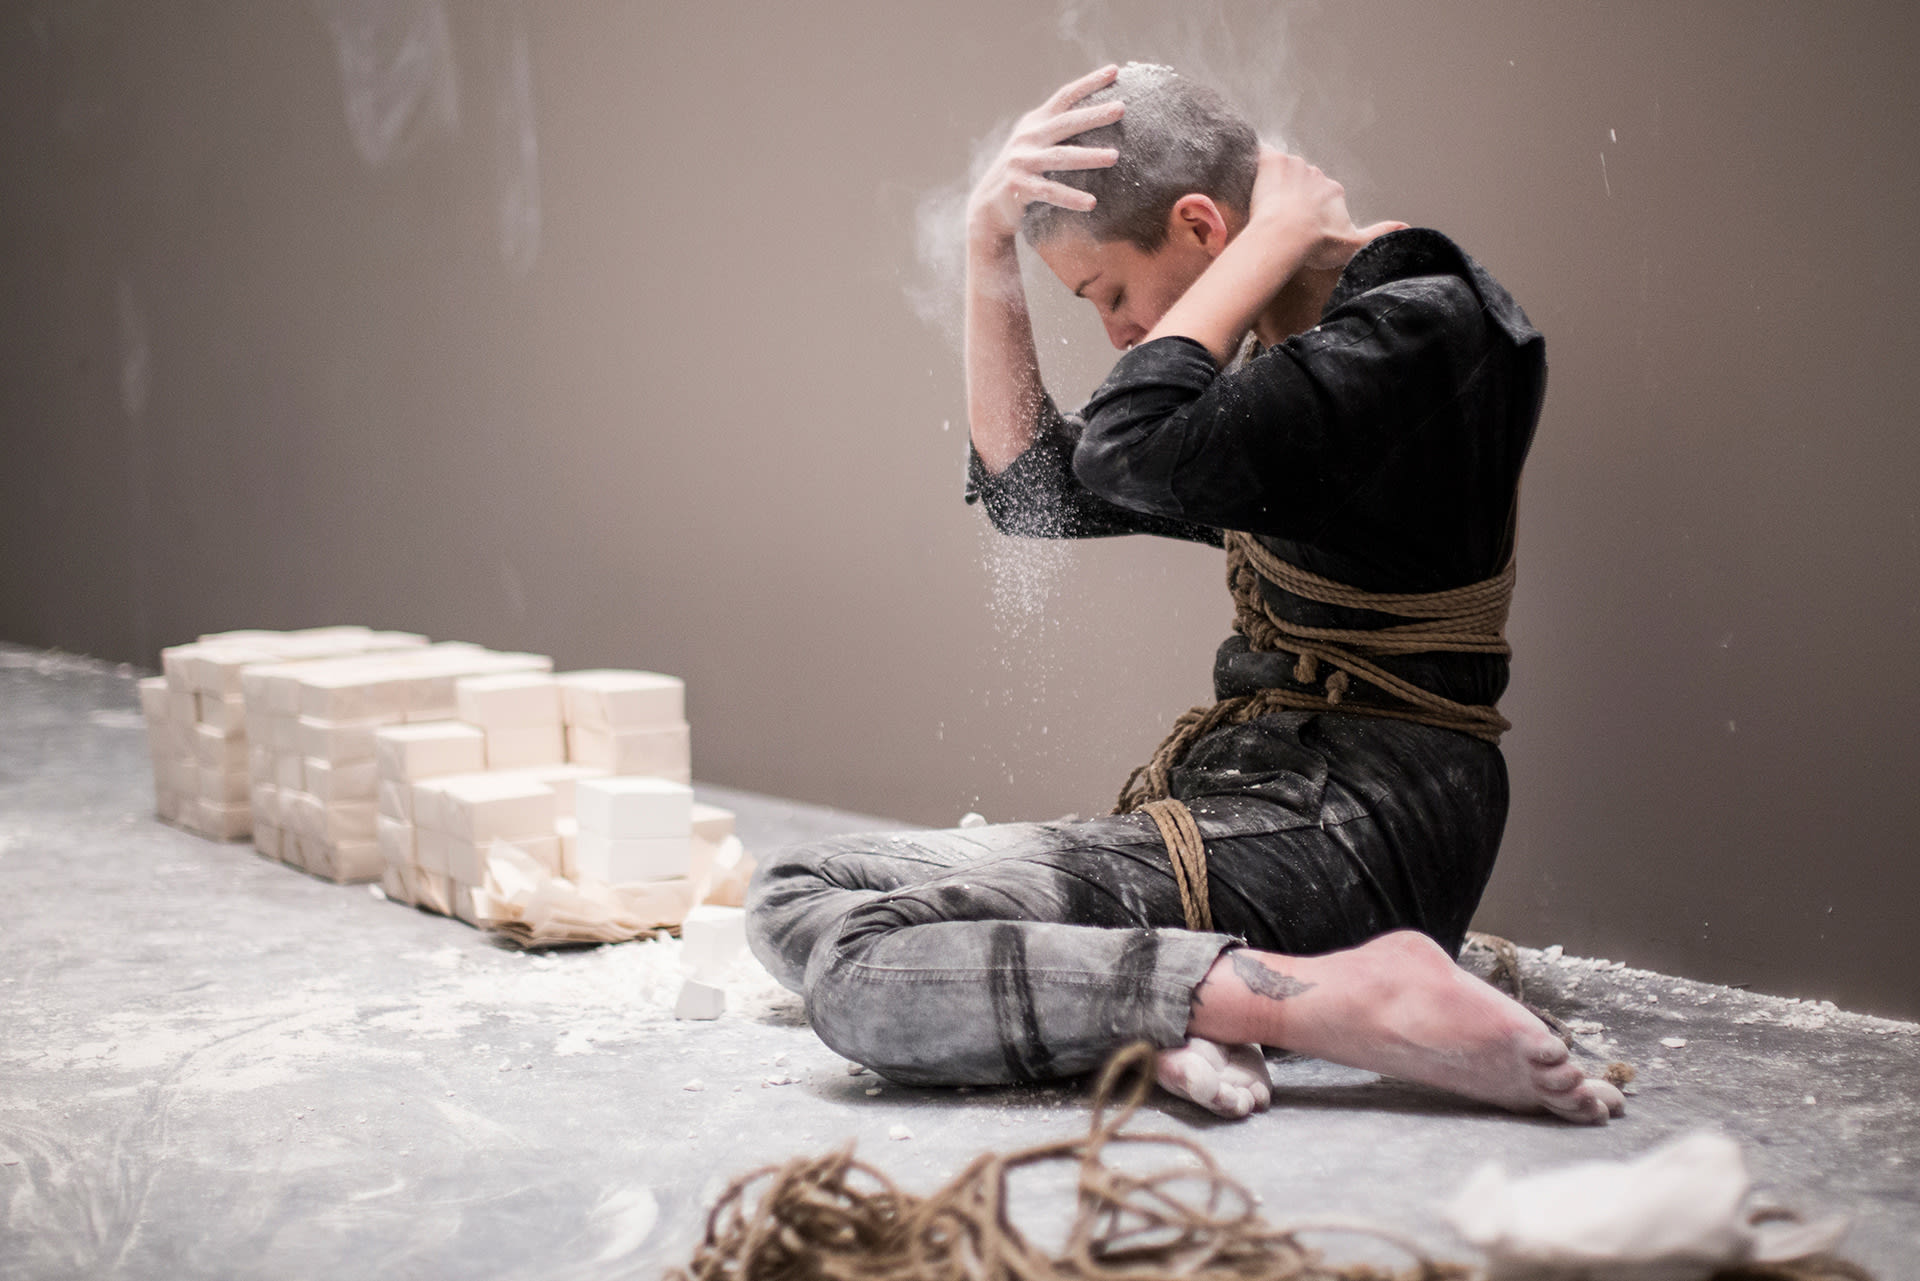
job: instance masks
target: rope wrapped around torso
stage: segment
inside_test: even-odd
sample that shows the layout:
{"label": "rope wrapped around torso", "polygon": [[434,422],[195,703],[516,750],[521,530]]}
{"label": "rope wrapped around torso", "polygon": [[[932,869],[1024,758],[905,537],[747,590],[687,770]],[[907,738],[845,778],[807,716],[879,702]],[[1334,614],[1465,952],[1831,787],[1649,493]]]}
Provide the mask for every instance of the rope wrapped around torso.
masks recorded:
{"label": "rope wrapped around torso", "polygon": [[[1510,725],[1493,704],[1458,703],[1390,672],[1373,660],[1387,656],[1441,652],[1511,654],[1503,633],[1516,576],[1511,558],[1495,577],[1437,593],[1372,593],[1316,575],[1280,558],[1250,533],[1226,531],[1227,581],[1235,603],[1235,628],[1255,651],[1293,655],[1295,687],[1265,689],[1188,710],[1146,763],[1130,773],[1113,812],[1147,811],[1157,824],[1174,864],[1189,929],[1210,930],[1204,847],[1190,811],[1169,793],[1169,775],[1199,739],[1212,731],[1283,710],[1331,711],[1404,720],[1464,732],[1496,745]],[[1262,582],[1305,600],[1404,620],[1370,628],[1313,627],[1296,622],[1274,610]],[[1349,699],[1358,683],[1369,689],[1367,699]]]}

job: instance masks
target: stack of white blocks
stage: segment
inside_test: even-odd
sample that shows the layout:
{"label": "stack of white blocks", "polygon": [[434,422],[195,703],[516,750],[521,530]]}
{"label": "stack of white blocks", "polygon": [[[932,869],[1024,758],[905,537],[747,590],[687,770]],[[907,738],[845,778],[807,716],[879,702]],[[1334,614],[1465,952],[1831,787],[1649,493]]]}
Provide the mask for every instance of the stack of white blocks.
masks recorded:
{"label": "stack of white blocks", "polygon": [[556,875],[619,884],[686,877],[696,841],[717,849],[734,832],[731,812],[693,802],[684,684],[678,678],[643,671],[595,670],[553,676],[549,658],[360,627],[328,627],[296,632],[245,631],[210,635],[163,652],[164,675],[140,682],[160,816],[207,835],[227,839],[252,835],[261,853],[336,881],[380,880],[388,897],[473,922],[473,889],[484,883],[487,854],[501,842],[515,847]]}
{"label": "stack of white blocks", "polygon": [[606,769],[610,774],[652,776],[690,783],[690,731],[685,715],[684,683],[659,673],[589,669],[560,677],[568,761]]}
{"label": "stack of white blocks", "polygon": [[261,852],[329,879],[345,882],[378,879],[385,865],[378,839],[378,774],[375,732],[400,724],[448,721],[457,711],[456,684],[465,675],[550,670],[551,660],[539,655],[494,652],[463,643],[445,643],[402,653],[250,668],[241,677],[248,708],[266,733],[269,750],[254,757],[255,838]]}
{"label": "stack of white blocks", "polygon": [[[377,843],[383,857],[382,886],[388,897],[473,922],[473,891],[484,884],[487,855],[504,844],[514,847],[556,876],[619,883],[687,876],[693,839],[707,840],[716,848],[733,832],[730,812],[693,803],[684,685],[678,678],[647,672],[600,670],[576,673],[512,672],[463,678],[454,683],[458,719],[376,730]],[[672,814],[617,829],[594,787],[603,783],[620,790],[670,791]]]}
{"label": "stack of white blocks", "polygon": [[691,787],[683,783],[659,777],[613,777],[581,781],[576,790],[577,842],[575,862],[580,875],[608,884],[667,880],[689,874],[693,824]]}
{"label": "stack of white blocks", "polygon": [[245,671],[259,664],[414,648],[425,644],[425,638],[405,633],[377,632],[365,627],[326,627],[294,632],[238,631],[202,636],[192,643],[162,651],[163,675],[139,683],[154,771],[157,811],[162,818],[214,839],[238,839],[253,832],[252,783],[258,778],[251,761],[262,740],[248,715],[243,685]]}

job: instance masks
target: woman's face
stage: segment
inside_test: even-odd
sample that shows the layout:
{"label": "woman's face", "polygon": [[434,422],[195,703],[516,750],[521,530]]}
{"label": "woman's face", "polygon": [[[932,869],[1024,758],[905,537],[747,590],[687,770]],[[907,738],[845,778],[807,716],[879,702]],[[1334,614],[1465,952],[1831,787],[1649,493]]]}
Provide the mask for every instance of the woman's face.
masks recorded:
{"label": "woman's face", "polygon": [[1125,350],[1140,342],[1203,272],[1236,231],[1241,220],[1202,195],[1183,196],[1169,215],[1167,236],[1156,250],[1146,251],[1126,239],[1098,240],[1076,226],[1063,227],[1034,248],[1038,255],[1070,291],[1094,305],[1114,347]]}
{"label": "woman's face", "polygon": [[1093,304],[1115,349],[1126,350],[1141,341],[1211,262],[1211,255],[1190,241],[1172,237],[1151,253],[1126,240],[1099,241],[1078,230],[1062,230],[1035,247],[1038,255],[1071,292]]}

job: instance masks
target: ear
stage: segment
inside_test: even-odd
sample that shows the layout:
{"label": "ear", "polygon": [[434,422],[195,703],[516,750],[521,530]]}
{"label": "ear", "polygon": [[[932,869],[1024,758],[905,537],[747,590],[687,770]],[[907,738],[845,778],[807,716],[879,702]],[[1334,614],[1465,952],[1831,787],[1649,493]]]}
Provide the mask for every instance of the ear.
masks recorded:
{"label": "ear", "polygon": [[1216,257],[1229,241],[1232,228],[1224,212],[1213,199],[1203,194],[1193,193],[1180,198],[1169,211],[1168,222],[1169,239],[1184,244],[1191,244],[1205,252],[1209,258]]}

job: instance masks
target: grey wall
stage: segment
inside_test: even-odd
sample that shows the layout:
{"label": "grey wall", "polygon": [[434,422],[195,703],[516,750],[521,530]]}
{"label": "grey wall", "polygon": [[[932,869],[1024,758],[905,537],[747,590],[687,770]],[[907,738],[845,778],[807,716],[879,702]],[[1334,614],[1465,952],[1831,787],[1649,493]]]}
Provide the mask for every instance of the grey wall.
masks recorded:
{"label": "grey wall", "polygon": [[[748,6],[578,2],[10,0],[0,7],[0,433],[0,637],[150,663],[159,647],[209,629],[361,621],[550,652],[564,665],[650,665],[687,676],[703,778],[931,822],[1097,812],[1175,712],[1207,696],[1208,657],[1230,616],[1213,552],[1137,542],[1039,549],[992,539],[958,499],[964,409],[957,350],[919,232],[979,140],[1063,79],[1110,55],[1167,59],[1220,81],[1271,129],[1346,179],[1357,213],[1443,227],[1506,281],[1548,335],[1554,382],[1525,493],[1509,742],[1515,809],[1482,924],[1520,938],[1888,1012],[1919,1015],[1920,785],[1920,447],[1915,421],[1916,19],[1905,5],[1376,3],[1230,6],[832,3]],[[1064,399],[1085,392],[1111,359],[1094,323],[1053,290],[1038,306],[1048,370]]]}

